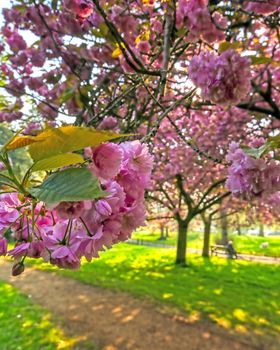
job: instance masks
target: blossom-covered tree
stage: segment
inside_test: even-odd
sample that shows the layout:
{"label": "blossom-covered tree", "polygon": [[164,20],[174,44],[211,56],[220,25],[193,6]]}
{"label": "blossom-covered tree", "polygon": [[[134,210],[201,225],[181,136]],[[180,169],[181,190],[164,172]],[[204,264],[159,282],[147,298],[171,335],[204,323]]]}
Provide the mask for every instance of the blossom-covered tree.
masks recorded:
{"label": "blossom-covered tree", "polygon": [[[155,157],[154,183],[162,187],[160,196],[171,197],[179,188],[179,192],[169,209],[186,219],[187,209],[200,213],[227,194],[229,189],[234,195],[250,200],[260,196],[267,198],[279,192],[279,163],[277,152],[280,143],[278,130],[280,117],[279,102],[279,0],[255,1],[184,0],[158,1],[134,0],[126,1],[82,0],[34,1],[16,0],[9,9],[3,9],[4,23],[2,28],[1,61],[1,86],[9,100],[1,105],[0,120],[10,123],[16,128],[23,127],[24,143],[34,147],[36,135],[45,127],[49,128],[66,122],[81,126],[132,134],[148,144]],[[143,207],[137,202],[137,198],[143,199],[143,189],[149,186],[146,177],[151,169],[151,162],[144,147],[131,142],[132,152],[124,146],[99,146],[100,154],[90,153],[88,167],[95,178],[110,180],[120,176],[116,169],[125,169],[118,183],[126,193],[126,204],[140,215]],[[78,201],[73,207],[59,203],[57,209],[60,214],[81,212],[89,209]],[[179,246],[183,247],[178,262],[184,262],[185,239],[180,235]],[[113,154],[115,162],[108,162],[102,170],[97,167]],[[76,152],[93,145],[89,143],[71,151]],[[15,189],[23,192],[27,189],[19,182]],[[9,169],[8,156],[4,151],[3,160]],[[140,187],[135,179],[141,176],[145,175]],[[89,213],[97,213],[99,209],[92,205]],[[222,188],[228,172],[227,189]],[[110,212],[106,204],[102,203],[102,210]],[[140,158],[143,169],[133,160]],[[122,160],[131,157],[133,165]],[[28,184],[29,172],[23,184]],[[50,156],[58,156],[61,151]],[[194,198],[194,204],[188,197]]]}

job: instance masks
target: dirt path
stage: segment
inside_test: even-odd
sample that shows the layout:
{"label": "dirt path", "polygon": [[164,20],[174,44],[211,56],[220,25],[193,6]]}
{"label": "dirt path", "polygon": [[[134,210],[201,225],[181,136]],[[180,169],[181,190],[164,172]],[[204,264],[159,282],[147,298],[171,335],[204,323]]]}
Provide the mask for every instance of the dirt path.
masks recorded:
{"label": "dirt path", "polygon": [[273,350],[273,344],[253,346],[238,340],[231,334],[227,334],[208,322],[192,322],[179,315],[175,316],[169,311],[161,309],[153,304],[143,300],[134,298],[126,293],[115,292],[83,284],[77,281],[59,276],[54,273],[45,272],[29,268],[21,276],[14,278],[10,276],[11,270],[11,264],[2,260],[0,264],[0,279],[10,282],[17,288],[32,298],[35,303],[40,304],[62,320],[62,328],[68,336],[80,337],[88,345],[77,345],[76,350],[203,350]]}

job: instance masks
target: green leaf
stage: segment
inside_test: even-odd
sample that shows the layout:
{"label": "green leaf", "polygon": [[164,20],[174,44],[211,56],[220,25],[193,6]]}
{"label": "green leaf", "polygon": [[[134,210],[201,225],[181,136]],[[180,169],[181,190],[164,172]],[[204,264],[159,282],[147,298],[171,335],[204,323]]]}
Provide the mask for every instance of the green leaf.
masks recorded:
{"label": "green leaf", "polygon": [[[269,139],[268,140],[265,144],[258,148],[250,148],[247,146],[242,146],[242,148],[246,154],[255,158],[261,158],[261,157],[269,152],[280,148],[280,134],[277,135],[272,137],[267,138]],[[279,158],[278,157],[274,157],[274,159],[279,160]]]}
{"label": "green leaf", "polygon": [[23,5],[17,5],[12,7],[14,8],[12,9],[15,9],[20,12],[21,15],[24,15],[27,11],[27,7]]}
{"label": "green leaf", "polygon": [[86,168],[71,168],[56,173],[48,177],[39,187],[33,188],[29,192],[38,199],[48,204],[54,204],[63,201],[73,201],[92,200],[106,196],[106,192],[102,191],[98,179]]}
{"label": "green leaf", "polygon": [[57,10],[58,0],[52,0],[51,5],[53,10]]}
{"label": "green leaf", "polygon": [[59,98],[59,101],[61,104],[66,102],[71,99],[74,95],[75,93],[75,89],[71,87],[69,87],[64,90]]}
{"label": "green leaf", "polygon": [[270,57],[261,56],[259,57],[254,56],[250,56],[252,64],[252,65],[256,65],[272,63],[273,61],[274,60]]}
{"label": "green leaf", "polygon": [[107,25],[108,24],[102,23],[101,23],[99,27],[100,33],[101,33],[103,37],[107,37],[105,36],[109,33],[109,29]]}
{"label": "green leaf", "polygon": [[12,179],[9,178],[9,177],[2,174],[0,174],[0,182],[3,184],[12,185],[10,186],[15,186],[15,184]]}
{"label": "green leaf", "polygon": [[40,171],[44,171],[56,169],[66,166],[82,163],[84,162],[84,158],[81,155],[72,153],[68,153],[66,154],[61,154],[57,155],[47,158],[41,160],[35,163],[32,168],[32,172]]}
{"label": "green leaf", "polygon": [[280,134],[277,135],[272,137],[269,137],[268,141],[273,149],[279,148],[280,146]]}
{"label": "green leaf", "polygon": [[260,158],[270,150],[270,145],[266,143],[262,146],[258,148],[250,148],[246,146],[242,147],[245,153],[250,156],[258,159],[259,158]]}

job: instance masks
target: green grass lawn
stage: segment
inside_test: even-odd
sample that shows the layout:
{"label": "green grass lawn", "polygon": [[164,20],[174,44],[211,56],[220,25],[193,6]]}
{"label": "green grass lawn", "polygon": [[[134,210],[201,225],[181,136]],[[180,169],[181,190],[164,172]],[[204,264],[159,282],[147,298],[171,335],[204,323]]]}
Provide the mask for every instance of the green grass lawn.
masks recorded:
{"label": "green grass lawn", "polygon": [[[190,315],[199,319],[209,319],[224,327],[242,332],[252,331],[259,334],[265,334],[276,335],[280,330],[280,275],[279,266],[265,265],[242,261],[234,261],[220,258],[204,259],[198,256],[191,256],[189,260],[189,267],[183,268],[174,265],[174,250],[155,248],[125,244],[119,244],[112,249],[101,254],[101,258],[91,263],[84,263],[79,271],[59,270],[61,274],[76,279],[85,283],[108,288],[125,291],[137,296],[142,296],[177,307]],[[57,269],[49,265],[33,261],[37,266],[43,269]]]}
{"label": "green grass lawn", "polygon": [[66,338],[63,334],[63,332],[52,323],[51,315],[40,307],[32,303],[28,298],[28,297],[22,294],[9,284],[0,281],[0,350],[67,350],[73,349],[72,348],[74,341]]}
{"label": "green grass lawn", "polygon": [[[271,236],[263,237],[244,235],[240,236],[236,235],[230,235],[230,239],[232,239],[236,248],[238,252],[246,254],[262,255],[276,257],[280,257],[280,236]],[[160,234],[159,232],[152,233],[148,231],[143,230],[135,232],[132,237],[134,239],[141,239],[146,241],[153,242],[160,245],[171,245],[175,246],[177,239],[176,232],[170,232],[170,236],[165,240],[159,240]],[[188,232],[188,247],[191,248],[202,249],[203,243],[203,233],[193,232]],[[220,236],[214,233],[211,238],[211,244],[215,244],[215,240]],[[265,249],[261,248],[261,244],[265,242],[269,242],[269,247]]]}

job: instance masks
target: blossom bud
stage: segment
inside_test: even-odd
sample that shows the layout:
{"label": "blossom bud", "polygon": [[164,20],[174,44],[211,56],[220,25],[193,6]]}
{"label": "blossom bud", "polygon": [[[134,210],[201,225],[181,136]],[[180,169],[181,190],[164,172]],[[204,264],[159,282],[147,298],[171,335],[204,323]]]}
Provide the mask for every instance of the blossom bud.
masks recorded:
{"label": "blossom bud", "polygon": [[0,237],[0,256],[5,255],[6,255],[7,251],[7,243],[6,238],[2,237]]}
{"label": "blossom bud", "polygon": [[12,270],[12,276],[17,276],[24,272],[25,267],[23,262],[19,262],[15,264],[14,263]]}

